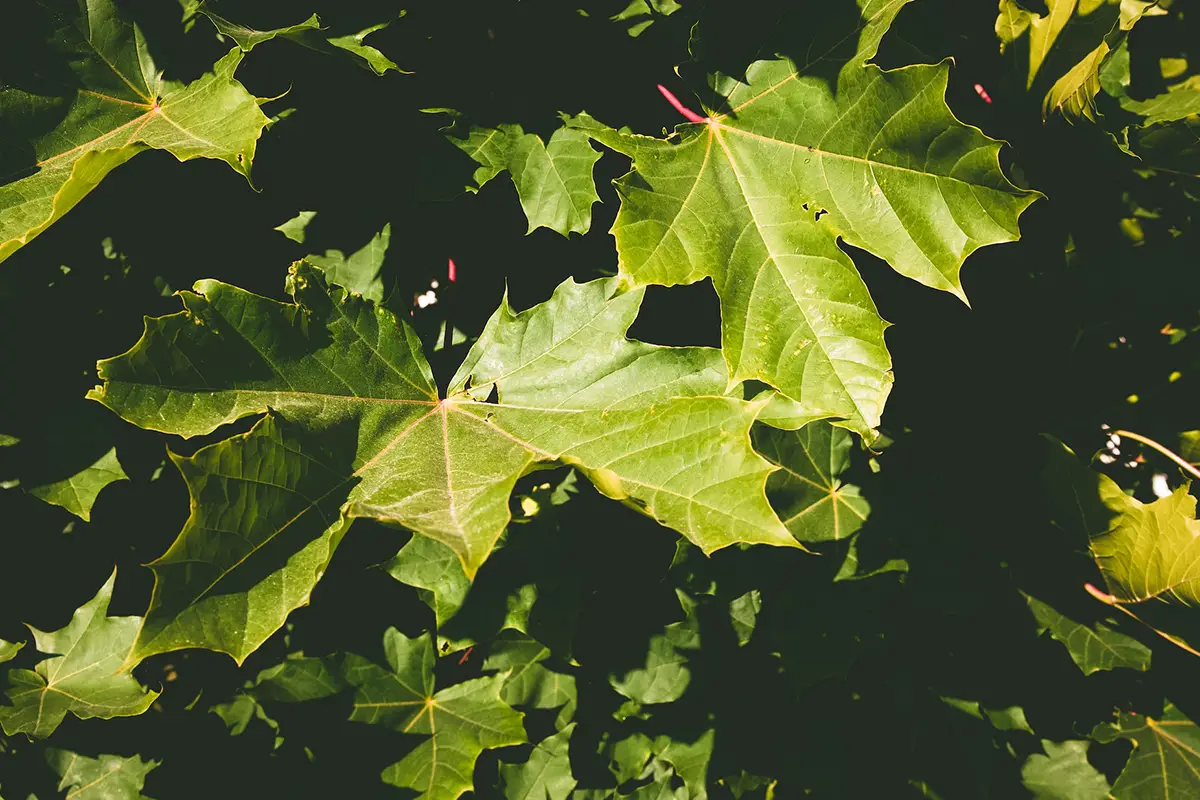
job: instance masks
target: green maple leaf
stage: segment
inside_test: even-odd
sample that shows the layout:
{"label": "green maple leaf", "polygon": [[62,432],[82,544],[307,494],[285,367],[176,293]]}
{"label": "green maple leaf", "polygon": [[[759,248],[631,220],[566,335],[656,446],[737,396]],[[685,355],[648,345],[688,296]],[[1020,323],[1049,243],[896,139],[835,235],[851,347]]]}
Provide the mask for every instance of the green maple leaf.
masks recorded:
{"label": "green maple leaf", "polygon": [[512,710],[500,697],[504,675],[467,681],[435,692],[433,671],[435,656],[429,633],[411,640],[392,628],[385,633],[384,646],[390,671],[375,665],[352,678],[357,686],[351,720],[384,726],[403,733],[428,735],[427,739],[401,760],[384,770],[382,778],[388,784],[415,789],[427,800],[451,800],[474,788],[471,777],[476,759],[485,750],[526,742],[521,713]]}
{"label": "green maple leaf", "polygon": [[1027,595],[1026,599],[1041,631],[1049,631],[1051,636],[1063,644],[1076,664],[1085,675],[1100,671],[1124,667],[1144,671],[1150,668],[1151,651],[1138,640],[1114,630],[1115,623],[1096,622],[1090,625],[1071,619],[1046,603]]}
{"label": "green maple leaf", "polygon": [[860,529],[870,512],[870,505],[860,494],[857,486],[843,483],[839,476],[848,468],[853,437],[844,429],[821,421],[811,423],[796,431],[787,431],[759,425],[752,432],[755,449],[781,468],[768,479],[768,496],[784,523],[797,539],[806,542],[837,541],[849,538]]}
{"label": "green maple leaf", "polygon": [[576,726],[572,723],[557,733],[544,739],[535,746],[526,762],[517,764],[501,762],[499,771],[503,784],[505,796],[508,800],[566,800],[578,783],[572,774],[569,753],[569,740]]}
{"label": "green maple leaf", "polygon": [[1035,800],[1103,800],[1109,797],[1110,786],[1104,776],[1087,761],[1088,741],[1071,740],[1059,743],[1048,740],[1041,740],[1045,754],[1035,753],[1026,760],[1021,771],[1023,785],[1033,793]]}
{"label": "green maple leaf", "polygon": [[117,673],[130,652],[142,620],[138,617],[106,617],[116,575],[115,570],[94,598],[77,610],[68,625],[57,631],[46,633],[30,626],[38,651],[50,656],[36,665],[35,671],[19,669],[10,671],[7,695],[13,705],[0,707],[0,725],[7,734],[25,733],[36,738],[49,737],[69,712],[82,719],[138,715],[147,710],[160,693],[141,686],[129,673]]}
{"label": "green maple leaf", "polygon": [[114,482],[128,479],[116,456],[115,446],[85,469],[65,479],[40,486],[26,488],[27,492],[51,504],[60,506],[84,520],[89,522],[91,510],[99,494],[105,487]]}
{"label": "green maple leaf", "polygon": [[512,706],[525,706],[537,709],[563,708],[556,721],[556,727],[563,728],[573,716],[577,700],[575,676],[555,672],[540,663],[551,655],[550,649],[531,637],[515,630],[505,630],[489,646],[489,652],[482,669],[505,671],[500,697],[506,703]]}
{"label": "green maple leaf", "polygon": [[469,191],[476,191],[504,171],[509,173],[528,221],[528,233],[540,227],[547,227],[565,236],[572,232],[585,233],[590,229],[592,204],[599,201],[593,177],[593,166],[601,155],[591,145],[586,133],[563,126],[553,133],[548,145],[536,134],[528,134],[518,125],[501,125],[495,128],[471,126],[464,136],[458,135],[459,122],[455,112],[448,112],[455,116],[455,123],[448,128],[448,140],[481,165],[474,173],[475,186]]}
{"label": "green maple leaf", "polygon": [[1081,540],[1086,540],[1108,592],[1096,595],[1110,605],[1149,625],[1174,643],[1195,652],[1186,642],[1171,634],[1180,610],[1200,606],[1200,523],[1195,519],[1196,501],[1185,486],[1151,503],[1143,503],[1125,493],[1113,480],[1084,466],[1067,447],[1056,444],[1044,474],[1054,508],[1056,522]]}
{"label": "green maple leaf", "polygon": [[[181,294],[186,312],[148,321],[145,334],[132,351],[97,365],[103,384],[88,394],[138,426],[189,436],[204,434],[240,417],[274,410],[250,432],[175,460],[188,484],[194,513],[167,554],[151,564],[157,582],[135,657],[199,645],[229,653],[240,661],[282,625],[288,612],[306,601],[352,517],[372,517],[407,527],[453,548],[469,577],[484,563],[510,519],[508,499],[517,479],[543,461],[572,463],[607,496],[627,502],[687,536],[707,553],[741,541],[799,547],[771,509],[763,488],[773,467],[751,449],[748,429],[767,400],[745,401],[728,395],[719,350],[652,346],[623,338],[642,300],[642,289],[619,294],[616,279],[562,284],[550,301],[517,315],[502,304],[460,367],[445,399],[439,398],[415,333],[389,311],[324,282],[320,272],[300,262],[290,281],[297,305],[278,303],[211,280]],[[481,402],[495,391],[497,402]]]}
{"label": "green maple leaf", "polygon": [[222,160],[249,179],[257,141],[267,121],[257,101],[233,76],[243,54],[236,49],[220,59],[209,73],[188,84],[163,80],[151,59],[140,29],[122,18],[112,0],[93,0],[71,12],[56,15],[50,45],[63,65],[60,77],[29,84],[37,89],[9,85],[0,90],[0,115],[6,117],[0,170],[0,261],[5,259],[73,208],[113,169],[146,149],[164,149],[183,161],[201,157]]}
{"label": "green maple leaf", "polygon": [[47,762],[54,771],[62,777],[57,790],[66,792],[66,797],[72,800],[147,800],[140,794],[147,774],[159,766],[161,762],[142,760],[140,756],[123,757],[118,755],[102,755],[92,758],[59,748],[48,748],[45,754]]}
{"label": "green maple leaf", "polygon": [[[614,130],[583,116],[570,122],[598,141],[632,158],[634,170],[616,183],[623,201],[614,226],[621,275],[632,284],[688,284],[710,277],[721,300],[723,349],[732,382],[761,379],[798,402],[796,413],[803,421],[827,417],[866,436],[876,427],[892,383],[891,362],[883,337],[885,325],[852,261],[837,245],[838,238],[886,259],[901,274],[965,298],[958,272],[965,258],[982,245],[1018,239],[1017,217],[1038,195],[1015,188],[998,168],[999,143],[954,119],[944,100],[949,65],[908,67],[886,72],[867,62],[904,0],[859,0],[863,16],[850,31],[826,28],[807,47],[809,64],[783,59],[753,63],[744,83],[723,77],[715,82],[725,110],[713,110],[703,122],[679,126],[666,141]],[[856,54],[841,67],[834,87],[826,79],[827,59],[856,41]]]}
{"label": "green maple leaf", "polygon": [[1122,738],[1133,741],[1134,748],[1124,768],[1112,787],[1111,796],[1117,800],[1165,800],[1169,798],[1200,796],[1200,728],[1169,702],[1159,719],[1123,712],[1115,723],[1098,726],[1090,735],[1098,741],[1109,742]]}

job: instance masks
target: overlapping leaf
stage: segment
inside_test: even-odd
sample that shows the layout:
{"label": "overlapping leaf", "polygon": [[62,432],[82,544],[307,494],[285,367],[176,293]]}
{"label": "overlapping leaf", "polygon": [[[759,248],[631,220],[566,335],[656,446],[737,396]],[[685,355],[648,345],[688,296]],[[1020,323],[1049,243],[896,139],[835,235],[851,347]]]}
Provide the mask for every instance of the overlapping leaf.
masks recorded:
{"label": "overlapping leaf", "polygon": [[1200,76],[1185,73],[1183,77],[1167,81],[1166,91],[1143,99],[1136,98],[1131,91],[1130,53],[1127,40],[1118,47],[1104,65],[1100,73],[1100,82],[1105,91],[1115,99],[1124,110],[1142,117],[1140,124],[1130,125],[1114,134],[1123,150],[1141,159],[1149,167],[1171,174],[1190,176],[1200,175],[1200,149],[1197,145],[1197,132],[1200,128]]}
{"label": "overlapping leaf", "polygon": [[[910,67],[888,72],[866,63],[904,1],[861,0],[862,17],[849,31],[825,27],[804,49],[809,62],[761,61],[748,68],[745,82],[717,81],[727,109],[714,111],[701,123],[679,126],[675,142],[615,131],[584,116],[571,122],[598,141],[632,158],[634,171],[617,182],[623,202],[614,227],[622,276],[632,284],[683,284],[711,278],[722,302],[723,348],[732,381],[758,378],[800,402],[796,414],[806,420],[833,416],[846,428],[868,435],[875,428],[892,383],[891,362],[883,341],[885,325],[850,259],[837,245],[838,238],[886,259],[901,274],[964,297],[959,272],[964,259],[980,246],[1018,238],[1017,217],[1037,196],[1013,187],[998,168],[998,143],[956,120],[944,102],[948,65]],[[830,85],[829,64],[849,43],[857,47]]]}
{"label": "overlapping leaf", "polygon": [[845,484],[838,476],[848,468],[853,437],[846,431],[823,421],[811,423],[796,431],[786,431],[759,425],[753,431],[754,448],[781,468],[768,479],[768,496],[784,523],[797,539],[804,542],[835,541],[847,539],[859,530],[870,512],[870,506],[853,484]]}
{"label": "overlapping leaf", "polygon": [[384,644],[390,671],[376,665],[354,677],[357,687],[351,720],[384,726],[400,732],[430,736],[401,760],[383,771],[384,782],[419,791],[425,800],[453,800],[473,788],[472,776],[476,759],[483,750],[526,742],[522,716],[499,698],[504,675],[467,681],[435,692],[433,668],[435,656],[429,634],[410,640],[392,628],[385,633]]}
{"label": "overlapping leaf", "polygon": [[165,149],[182,161],[202,157],[222,160],[249,179],[257,139],[268,122],[257,101],[233,76],[243,54],[235,49],[216,63],[211,72],[186,85],[163,80],[152,61],[140,29],[122,18],[113,0],[93,0],[84,6],[62,3],[53,17],[53,32],[50,44],[62,67],[29,83],[20,76],[9,77],[0,93],[0,114],[5,117],[0,163],[0,261],[9,256],[80,202],[111,170],[147,148]]}
{"label": "overlapping leaf", "polygon": [[118,672],[128,655],[136,637],[141,617],[106,617],[116,575],[115,570],[93,599],[78,609],[66,627],[54,632],[44,632],[31,627],[38,651],[50,657],[38,663],[34,671],[19,669],[9,671],[8,706],[0,706],[0,724],[6,734],[24,733],[37,738],[49,736],[69,713],[84,719],[139,715],[148,709],[160,693],[142,687],[132,675]]}
{"label": "overlapping leaf", "polygon": [[1001,50],[1016,59],[1026,79],[1026,88],[1043,94],[1043,117],[1055,112],[1073,118],[1081,116],[1095,120],[1094,97],[1101,87],[1100,71],[1115,47],[1122,43],[1126,34],[1142,16],[1148,13],[1159,13],[1154,2],[1139,0],[1046,0],[1047,14],[1024,9],[1016,0],[1001,0],[996,24]]}
{"label": "overlapping leaf", "polygon": [[1120,713],[1115,723],[1098,727],[1091,735],[1102,743],[1122,738],[1134,742],[1134,748],[1121,774],[1113,785],[1111,796],[1117,800],[1165,800],[1169,798],[1187,798],[1200,796],[1200,728],[1173,705],[1168,704],[1158,719],[1125,712]]}
{"label": "overlapping leaf", "polygon": [[607,496],[627,502],[683,533],[707,553],[739,541],[798,546],[767,503],[764,486],[772,467],[750,447],[749,429],[766,399],[749,402],[722,394],[728,385],[717,350],[650,346],[623,338],[641,303],[641,289],[618,295],[615,279],[562,284],[550,301],[517,315],[505,305],[493,316],[451,383],[447,399],[439,399],[416,335],[390,312],[336,287],[328,288],[320,272],[300,262],[290,278],[297,305],[278,303],[214,281],[200,281],[195,292],[182,292],[185,312],[147,321],[146,333],[132,350],[97,367],[104,383],[88,395],[140,426],[192,437],[244,416],[275,410],[248,434],[203,449],[190,459],[177,459],[193,498],[193,513],[178,540],[153,566],[158,580],[136,656],[189,646],[211,647],[242,659],[282,624],[287,613],[306,600],[351,517],[368,516],[403,525],[453,548],[469,576],[485,561],[509,519],[508,497],[516,480],[539,461],[574,463]]}

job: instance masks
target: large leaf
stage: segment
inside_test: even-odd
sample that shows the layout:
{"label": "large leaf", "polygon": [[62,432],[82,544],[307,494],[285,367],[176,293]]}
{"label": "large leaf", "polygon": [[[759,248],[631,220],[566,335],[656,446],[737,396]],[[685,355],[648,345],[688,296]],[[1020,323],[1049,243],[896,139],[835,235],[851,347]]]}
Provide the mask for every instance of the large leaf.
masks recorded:
{"label": "large leaf", "polygon": [[105,487],[114,482],[128,479],[116,455],[116,450],[114,446],[94,463],[72,476],[45,485],[26,488],[27,492],[51,504],[60,506],[84,520],[89,522],[92,507],[99,494]]}
{"label": "large leaf", "polygon": [[38,663],[34,671],[19,669],[8,672],[10,688],[6,691],[12,706],[0,706],[0,725],[7,734],[25,733],[36,738],[48,737],[69,713],[84,719],[139,715],[148,709],[160,693],[142,687],[131,674],[117,674],[130,651],[142,621],[140,617],[106,617],[116,576],[115,570],[93,599],[79,608],[65,627],[51,633],[31,628],[38,651],[51,656]]}
{"label": "large leaf", "polygon": [[1025,597],[1041,631],[1049,630],[1051,636],[1063,644],[1076,664],[1085,675],[1104,670],[1127,668],[1145,671],[1149,669],[1151,660],[1151,650],[1137,640],[1114,629],[1114,623],[1095,622],[1089,625],[1070,618],[1049,605],[1031,596]]}
{"label": "large leaf", "polygon": [[401,760],[384,770],[383,778],[386,783],[417,790],[428,800],[451,800],[474,788],[472,778],[475,762],[482,750],[523,743],[526,738],[521,716],[499,698],[504,675],[458,683],[435,693],[433,671],[435,655],[429,634],[411,640],[392,628],[385,633],[384,646],[390,671],[374,665],[353,678],[357,687],[351,720],[384,726],[405,733],[430,736]]}
{"label": "large leaf", "polygon": [[480,165],[474,174],[475,186],[469,188],[474,192],[505,170],[509,173],[527,218],[529,233],[539,227],[547,227],[565,236],[572,232],[585,233],[590,229],[592,204],[599,201],[592,173],[600,153],[593,149],[585,133],[563,126],[553,133],[548,146],[538,135],[525,133],[520,125],[506,125],[493,128],[471,127],[464,137],[457,136],[452,125],[448,139]]}
{"label": "large leaf", "polygon": [[91,0],[71,12],[56,14],[50,44],[62,65],[36,81],[19,80],[0,88],[0,114],[6,118],[0,138],[0,262],[33,238],[77,204],[113,169],[147,148],[165,149],[182,161],[201,157],[222,160],[249,179],[256,143],[268,121],[255,98],[232,76],[242,58],[241,50],[233,50],[215,64],[211,72],[188,84],[163,80],[152,61],[139,28],[122,18],[112,0]]}
{"label": "large leaf", "polygon": [[858,486],[843,483],[839,477],[848,467],[853,438],[849,433],[826,422],[812,422],[797,431],[786,431],[759,425],[752,431],[755,448],[781,469],[768,478],[768,497],[788,528],[799,541],[811,542],[844,540],[857,532],[870,512],[869,503],[859,495]]}
{"label": "large leaf", "polygon": [[[836,245],[839,238],[884,258],[902,274],[965,298],[958,272],[964,259],[979,246],[1018,238],[1017,217],[1037,196],[1014,188],[999,170],[998,143],[956,120],[944,102],[948,65],[911,67],[887,72],[866,63],[903,2],[864,0],[858,26],[848,31],[827,28],[808,46],[809,64],[780,60],[757,62],[747,70],[745,83],[725,79],[717,87],[729,110],[677,128],[677,138],[662,140],[616,131],[583,117],[573,122],[602,143],[633,158],[633,171],[617,183],[623,201],[614,227],[621,274],[634,285],[691,283],[709,276],[721,298],[724,352],[732,380],[760,379],[800,402],[796,413],[806,419],[834,417],[845,427],[868,435],[876,426],[892,383],[891,360],[883,343],[884,324],[850,258]],[[825,57],[849,41],[858,43],[857,53],[840,69],[835,86],[827,83]]]}
{"label": "large leaf", "polygon": [[1045,754],[1035,753],[1027,759],[1021,770],[1023,783],[1033,794],[1035,800],[1103,800],[1109,796],[1110,787],[1105,777],[1087,761],[1088,742],[1075,740],[1058,743],[1043,739],[1042,744]]}
{"label": "large leaf", "polygon": [[[448,398],[439,399],[415,334],[388,311],[325,282],[320,272],[300,262],[290,278],[297,305],[277,303],[225,284],[205,280],[181,295],[186,312],[148,321],[144,337],[131,351],[97,366],[104,383],[88,394],[140,426],[187,436],[209,433],[226,422],[271,409],[289,425],[270,416],[246,435],[202,450],[192,459],[177,459],[193,495],[193,514],[177,542],[152,566],[157,576],[154,598],[136,652],[139,657],[180,647],[205,646],[242,658],[281,625],[287,612],[305,601],[346,525],[343,515],[373,517],[409,527],[452,548],[470,577],[482,566],[509,520],[508,498],[516,479],[542,461],[574,463],[607,496],[626,501],[683,533],[707,553],[740,541],[798,546],[767,503],[764,486],[772,467],[750,447],[749,428],[766,400],[748,402],[722,394],[727,385],[718,350],[651,346],[623,338],[641,303],[642,290],[618,294],[615,279],[562,284],[551,301],[517,315],[505,305],[494,315],[449,386]],[[480,402],[495,390],[497,402]]]}
{"label": "large leaf", "polygon": [[1190,798],[1200,796],[1200,728],[1173,705],[1169,703],[1159,719],[1125,712],[1120,713],[1115,723],[1100,726],[1092,732],[1092,737],[1103,742],[1124,738],[1133,742],[1134,748],[1125,767],[1113,786],[1111,796],[1117,800],[1165,800],[1169,798]]}
{"label": "large leaf", "polygon": [[51,768],[62,777],[58,786],[58,791],[66,791],[66,797],[72,800],[145,800],[140,793],[147,774],[159,766],[161,762],[151,760],[145,761],[139,756],[124,757],[116,755],[101,755],[93,759],[74,752],[50,747],[46,752],[46,759]]}

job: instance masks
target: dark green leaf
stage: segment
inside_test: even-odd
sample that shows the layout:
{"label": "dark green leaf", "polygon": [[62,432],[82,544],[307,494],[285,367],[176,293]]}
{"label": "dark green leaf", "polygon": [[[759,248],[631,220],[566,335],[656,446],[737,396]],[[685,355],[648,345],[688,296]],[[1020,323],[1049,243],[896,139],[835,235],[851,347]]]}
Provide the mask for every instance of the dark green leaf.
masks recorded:
{"label": "dark green leaf", "polygon": [[38,663],[34,671],[19,669],[9,671],[7,695],[12,705],[0,707],[0,724],[6,734],[24,733],[36,738],[49,737],[69,712],[82,719],[140,715],[158,698],[159,692],[144,688],[130,674],[117,672],[127,660],[143,620],[138,617],[106,617],[116,575],[115,570],[95,597],[76,611],[68,625],[54,632],[46,632],[30,627],[38,651],[50,657]]}

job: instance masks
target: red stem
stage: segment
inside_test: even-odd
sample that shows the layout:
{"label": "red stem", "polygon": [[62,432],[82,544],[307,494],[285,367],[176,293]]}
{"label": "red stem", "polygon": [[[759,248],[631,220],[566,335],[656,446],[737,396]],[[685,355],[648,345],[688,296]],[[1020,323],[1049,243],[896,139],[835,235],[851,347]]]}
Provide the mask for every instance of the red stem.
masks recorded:
{"label": "red stem", "polygon": [[676,96],[662,84],[658,84],[657,87],[660,92],[673,107],[683,116],[690,121],[696,123],[703,123],[707,122],[707,118],[701,116],[695,112],[684,106]]}

